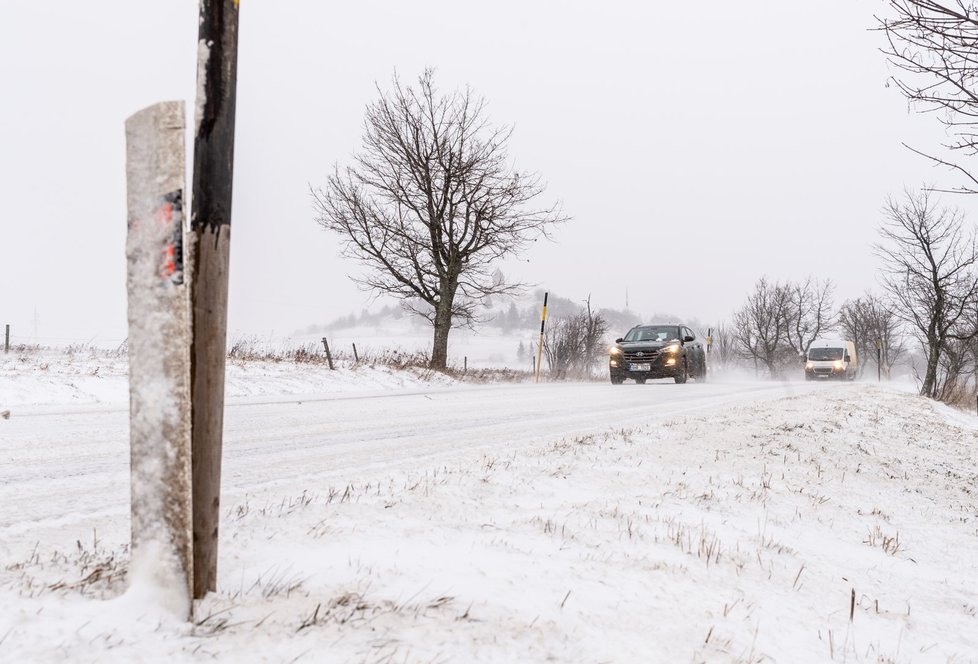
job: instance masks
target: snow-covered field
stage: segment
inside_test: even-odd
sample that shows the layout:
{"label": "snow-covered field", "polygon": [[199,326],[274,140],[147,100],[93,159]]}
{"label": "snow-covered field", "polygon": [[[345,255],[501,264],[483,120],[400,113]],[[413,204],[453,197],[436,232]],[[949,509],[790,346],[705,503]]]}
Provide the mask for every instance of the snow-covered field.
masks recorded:
{"label": "snow-covered field", "polygon": [[975,419],[901,391],[869,384],[825,385],[730,382],[634,385],[570,384],[476,386],[388,372],[326,375],[316,366],[248,364],[230,368],[219,590],[197,605],[195,622],[189,625],[159,611],[135,572],[127,579],[128,483],[126,392],[118,369],[93,368],[87,359],[50,361],[45,369],[0,363],[0,409],[12,409],[0,430],[0,661],[497,662],[529,661],[620,662],[884,662],[978,662],[978,430]]}

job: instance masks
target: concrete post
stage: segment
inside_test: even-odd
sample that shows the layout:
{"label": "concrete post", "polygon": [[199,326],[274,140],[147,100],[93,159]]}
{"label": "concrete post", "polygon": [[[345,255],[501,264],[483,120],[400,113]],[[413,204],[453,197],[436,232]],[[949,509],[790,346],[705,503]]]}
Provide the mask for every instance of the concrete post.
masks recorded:
{"label": "concrete post", "polygon": [[131,522],[133,578],[151,579],[170,609],[191,616],[192,558],[190,362],[189,296],[184,275],[183,255],[185,166],[185,111],[183,102],[162,102],[137,113],[126,120],[128,234],[127,238],[128,350],[130,373]]}

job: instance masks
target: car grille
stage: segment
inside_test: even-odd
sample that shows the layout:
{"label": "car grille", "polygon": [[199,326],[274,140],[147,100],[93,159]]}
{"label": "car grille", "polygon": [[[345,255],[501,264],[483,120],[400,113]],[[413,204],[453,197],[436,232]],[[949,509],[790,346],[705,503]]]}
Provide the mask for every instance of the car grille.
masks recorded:
{"label": "car grille", "polygon": [[625,351],[622,355],[624,361],[630,363],[646,363],[652,361],[659,355],[659,351],[655,350],[645,350],[641,351]]}

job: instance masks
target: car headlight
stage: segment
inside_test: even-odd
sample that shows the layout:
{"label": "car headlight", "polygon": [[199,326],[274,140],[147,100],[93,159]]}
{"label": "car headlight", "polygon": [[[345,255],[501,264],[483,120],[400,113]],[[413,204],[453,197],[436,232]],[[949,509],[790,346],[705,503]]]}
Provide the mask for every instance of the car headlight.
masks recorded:
{"label": "car headlight", "polygon": [[616,346],[611,346],[613,347],[610,347],[609,351],[612,356],[618,355],[622,352],[620,348]]}
{"label": "car headlight", "polygon": [[679,344],[672,344],[661,349],[666,353],[678,353],[681,347]]}
{"label": "car headlight", "polygon": [[836,370],[840,370],[844,368],[843,362],[841,361],[835,361],[833,365]]}

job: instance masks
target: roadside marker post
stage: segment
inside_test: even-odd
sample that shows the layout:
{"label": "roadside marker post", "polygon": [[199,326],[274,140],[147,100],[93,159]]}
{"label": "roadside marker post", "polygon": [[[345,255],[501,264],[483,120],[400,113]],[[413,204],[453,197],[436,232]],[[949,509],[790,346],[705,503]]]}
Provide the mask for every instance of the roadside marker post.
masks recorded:
{"label": "roadside marker post", "polygon": [[882,343],[880,338],[877,338],[876,341],[877,359],[878,371],[878,382],[881,382],[881,353]]}
{"label": "roadside marker post", "polygon": [[547,310],[548,292],[545,292],[542,312],[538,350],[536,361],[536,383],[540,382],[541,371],[542,349],[544,338],[544,333]]}
{"label": "roadside marker post", "polygon": [[5,330],[5,337],[4,352],[9,354],[10,340],[10,325],[6,323]]}
{"label": "roadside marker post", "polygon": [[129,394],[130,398],[131,536],[132,564],[169,591],[165,596],[174,598],[170,608],[189,617],[192,613],[193,553],[190,310],[184,263],[184,180],[185,104],[180,101],[157,103],[129,117],[125,123],[128,228],[126,246],[127,267]]}
{"label": "roadside marker post", "polygon": [[352,345],[355,362],[355,364],[359,364],[359,357],[357,349],[355,342]]}

